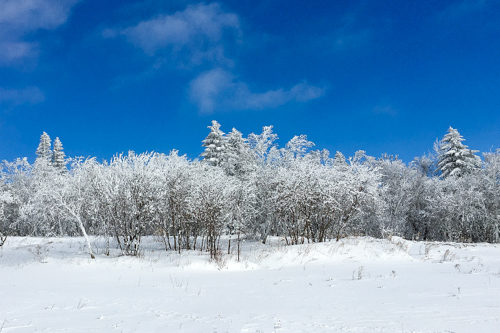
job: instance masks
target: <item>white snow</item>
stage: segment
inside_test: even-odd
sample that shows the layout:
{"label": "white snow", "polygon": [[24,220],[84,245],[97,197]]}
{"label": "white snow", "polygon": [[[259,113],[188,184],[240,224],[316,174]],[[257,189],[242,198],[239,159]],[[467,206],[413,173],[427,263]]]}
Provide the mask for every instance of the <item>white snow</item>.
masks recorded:
{"label": "white snow", "polygon": [[[198,251],[166,252],[151,238],[144,240],[144,253],[139,257],[123,257],[113,251],[109,257],[99,251],[96,260],[89,259],[83,238],[10,238],[0,250],[0,332],[293,332],[498,332],[500,325],[500,245],[413,242],[394,237],[390,241],[367,238],[349,238],[336,242],[290,246],[284,246],[279,239],[271,239],[271,244],[264,245],[254,242],[244,242],[240,263],[234,253],[217,262],[210,261],[207,254]],[[102,248],[103,239],[94,239],[94,246]]]}

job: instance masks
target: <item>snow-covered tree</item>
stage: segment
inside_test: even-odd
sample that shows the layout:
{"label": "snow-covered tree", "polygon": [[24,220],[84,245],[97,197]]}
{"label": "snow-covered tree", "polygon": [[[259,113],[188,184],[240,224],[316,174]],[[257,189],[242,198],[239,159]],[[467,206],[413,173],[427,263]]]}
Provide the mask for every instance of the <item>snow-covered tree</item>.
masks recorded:
{"label": "snow-covered tree", "polygon": [[413,193],[414,187],[414,183],[419,176],[418,171],[413,168],[408,168],[401,160],[393,156],[385,155],[376,162],[381,175],[381,182],[384,186],[379,189],[379,196],[383,199],[384,205],[384,212],[380,222],[381,226],[381,230],[384,235],[404,235],[410,229],[407,225],[408,217],[412,201],[416,194]]}
{"label": "snow-covered tree", "polygon": [[251,148],[252,149],[261,165],[266,163],[267,156],[275,145],[276,140],[278,140],[278,135],[273,132],[273,125],[269,126],[264,126],[261,134],[257,135],[257,134],[252,133],[248,136],[248,140]]}
{"label": "snow-covered tree", "polygon": [[[99,235],[107,238],[107,254],[113,239],[124,255],[140,254],[141,238],[146,235],[153,235],[164,244],[166,250],[199,249],[209,251],[213,258],[221,254],[223,245],[227,244],[227,252],[232,253],[231,240],[258,236],[264,243],[268,236],[280,236],[288,243],[320,242],[353,235],[366,235],[377,237],[396,234],[409,239],[500,242],[500,151],[484,154],[484,167],[480,168],[478,157],[462,143],[463,139],[452,127],[439,146],[438,166],[433,156],[417,159],[408,165],[390,155],[377,159],[360,150],[347,159],[338,151],[332,159],[327,150],[310,150],[313,145],[304,135],[296,136],[280,149],[276,142],[278,137],[269,126],[264,127],[261,134],[250,134],[247,141],[235,128],[226,136],[220,129],[220,124],[214,121],[204,142],[203,161],[191,160],[174,150],[168,155],[155,153],[119,155],[101,163],[93,159],[68,159],[74,162],[66,169],[62,147],[59,139],[54,140],[54,152],[50,148],[50,139],[46,133],[42,134],[35,164],[31,165],[26,158],[0,164],[0,243],[6,235],[56,236]],[[441,169],[442,177],[436,177],[435,167]],[[92,244],[88,241],[89,254],[93,255]]]}
{"label": "snow-covered tree", "polygon": [[333,162],[334,166],[340,167],[347,166],[346,158],[345,157],[343,153],[339,151],[336,151],[335,155],[333,159]]}
{"label": "snow-covered tree", "polygon": [[286,150],[291,153],[292,157],[295,158],[301,157],[305,155],[308,150],[315,145],[314,143],[308,140],[306,135],[301,135],[297,136],[294,136],[286,145]]}
{"label": "snow-covered tree", "polygon": [[46,196],[47,200],[50,204],[51,210],[59,212],[59,218],[64,221],[75,224],[79,233],[84,237],[90,257],[95,260],[95,256],[85,226],[85,209],[90,197],[88,182],[86,175],[86,170],[88,166],[95,163],[95,159],[89,159],[85,160],[74,160],[72,168],[72,174],[62,173],[55,172],[51,183],[46,183],[41,192],[42,196]]}
{"label": "snow-covered tree", "polygon": [[206,162],[213,166],[221,166],[223,163],[223,157],[226,143],[224,133],[220,128],[221,126],[216,120],[212,120],[212,125],[207,127],[210,129],[210,132],[206,138],[201,142],[203,142],[202,146],[206,148],[201,155]]}
{"label": "snow-covered tree", "polygon": [[195,178],[192,196],[190,202],[192,206],[193,217],[195,224],[202,228],[206,247],[210,254],[211,258],[218,258],[220,251],[220,239],[228,218],[229,201],[229,193],[232,191],[233,181],[226,176],[222,169],[216,168],[208,168],[204,165],[194,164],[193,175]]}
{"label": "snow-covered tree", "polygon": [[154,205],[158,198],[155,192],[158,188],[155,174],[157,159],[162,157],[155,153],[136,154],[131,151],[126,155],[121,154],[114,157],[104,169],[102,173],[103,195],[109,210],[106,215],[108,223],[124,255],[139,255],[142,236],[151,233],[154,214]]}
{"label": "snow-covered tree", "polygon": [[228,245],[228,254],[231,253],[231,239],[233,235],[237,235],[237,257],[239,262],[240,256],[240,249],[241,235],[246,232],[247,224],[252,221],[255,214],[255,191],[254,184],[246,179],[240,178],[236,180],[232,180],[233,185],[228,192],[227,200],[228,208],[228,217],[226,225],[226,232],[229,236]]}
{"label": "snow-covered tree", "polygon": [[55,168],[59,170],[65,170],[66,168],[65,154],[63,148],[63,146],[58,136],[54,141],[53,146],[52,163]]}
{"label": "snow-covered tree", "polygon": [[6,205],[7,205],[13,202],[13,198],[11,194],[7,191],[5,187],[0,187],[0,248],[5,242],[8,234],[6,226],[7,226],[6,219],[5,209]]}
{"label": "snow-covered tree", "polygon": [[437,171],[436,168],[437,168],[436,161],[436,157],[433,155],[429,154],[425,154],[425,155],[419,157],[415,157],[411,163],[410,162],[410,167],[420,172],[420,174],[430,177],[435,176]]}
{"label": "snow-covered tree", "polygon": [[440,142],[439,144],[438,167],[443,178],[450,176],[459,177],[472,171],[479,168],[481,162],[480,158],[476,154],[475,156],[476,150],[472,150],[462,143],[464,139],[457,130],[450,126],[447,133]]}
{"label": "snow-covered tree", "polygon": [[227,134],[226,147],[223,159],[223,166],[227,174],[242,177],[255,169],[255,159],[251,151],[246,139],[244,139],[241,132],[233,128],[231,132]]}
{"label": "snow-covered tree", "polygon": [[486,153],[484,155],[485,163],[484,170],[476,176],[480,182],[480,190],[484,197],[486,212],[484,215],[490,231],[491,233],[488,241],[496,242],[500,242],[500,149],[498,149],[494,152]]}
{"label": "snow-covered tree", "polygon": [[192,202],[193,189],[195,185],[195,179],[193,170],[193,166],[185,156],[179,156],[177,151],[173,150],[164,160],[157,172],[163,175],[155,183],[159,187],[158,192],[160,199],[154,207],[155,214],[158,226],[157,230],[164,243],[166,249],[173,249],[180,252],[183,249],[196,249],[197,238],[201,235],[201,229],[199,225],[195,223],[193,216],[193,207],[196,203]]}
{"label": "snow-covered tree", "polygon": [[45,132],[44,131],[40,137],[40,141],[37,150],[36,149],[37,160],[41,159],[45,159],[47,161],[51,161],[52,155],[51,144],[51,140],[49,136],[46,132]]}

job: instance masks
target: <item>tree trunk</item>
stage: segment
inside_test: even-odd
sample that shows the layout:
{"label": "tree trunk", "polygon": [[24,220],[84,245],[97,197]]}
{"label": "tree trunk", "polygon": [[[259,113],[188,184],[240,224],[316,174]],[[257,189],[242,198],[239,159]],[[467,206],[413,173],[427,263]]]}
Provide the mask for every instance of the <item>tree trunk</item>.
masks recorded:
{"label": "tree trunk", "polygon": [[240,260],[240,232],[238,232],[237,245],[237,259],[239,263]]}
{"label": "tree trunk", "polygon": [[68,212],[71,215],[76,219],[78,226],[82,233],[86,241],[86,242],[91,259],[95,259],[95,256],[92,249],[89,238],[87,234],[82,221],[79,215],[77,214],[71,209],[61,200],[61,202]]}
{"label": "tree trunk", "polygon": [[77,219],[78,225],[86,241],[86,242],[91,259],[95,259],[95,256],[92,249],[89,237],[88,236],[81,220],[78,216]]}

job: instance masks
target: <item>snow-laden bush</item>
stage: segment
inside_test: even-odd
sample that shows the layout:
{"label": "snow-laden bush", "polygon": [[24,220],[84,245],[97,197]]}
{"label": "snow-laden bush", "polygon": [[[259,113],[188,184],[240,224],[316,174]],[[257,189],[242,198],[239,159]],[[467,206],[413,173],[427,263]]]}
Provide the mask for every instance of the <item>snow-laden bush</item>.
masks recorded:
{"label": "snow-laden bush", "polygon": [[[213,123],[207,139],[203,141],[205,160],[191,160],[174,150],[168,155],[159,153],[121,154],[101,163],[94,158],[65,160],[62,145],[58,144],[57,164],[51,159],[49,135],[42,135],[37,161],[31,165],[25,158],[3,163],[0,175],[0,236],[13,235],[57,236],[98,235],[114,240],[124,255],[138,255],[141,250],[141,237],[154,234],[164,245],[166,250],[206,249],[213,258],[222,253],[221,236],[227,235],[227,251],[231,252],[231,239],[239,241],[244,237],[256,237],[265,242],[268,236],[281,236],[289,244],[333,240],[352,235],[367,235],[376,237],[401,236],[409,239],[499,242],[500,216],[500,150],[484,155],[484,163],[480,168],[472,150],[454,153],[450,149],[469,149],[462,145],[442,144],[437,152],[446,156],[417,159],[408,166],[392,155],[375,158],[360,150],[347,160],[340,151],[331,159],[327,150],[313,150],[314,144],[303,135],[293,137],[282,149],[277,146],[278,138],[270,126],[264,127],[261,134],[250,134],[247,140],[235,129],[225,136],[218,123]],[[446,161],[454,163],[445,170],[460,168],[462,157],[470,161],[463,170],[439,173]],[[92,247],[88,241],[89,253],[93,256]]]}

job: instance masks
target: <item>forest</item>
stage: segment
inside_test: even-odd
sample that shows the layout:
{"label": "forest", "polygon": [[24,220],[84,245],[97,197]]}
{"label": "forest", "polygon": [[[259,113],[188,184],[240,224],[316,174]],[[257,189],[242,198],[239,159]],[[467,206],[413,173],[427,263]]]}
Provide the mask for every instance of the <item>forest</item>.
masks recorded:
{"label": "forest", "polygon": [[236,129],[224,134],[218,121],[212,121],[208,135],[202,142],[204,150],[199,159],[191,159],[174,149],[168,155],[158,152],[118,154],[109,160],[99,162],[97,158],[66,157],[60,139],[56,138],[53,143],[46,132],[41,135],[35,163],[29,163],[26,157],[2,162],[0,174],[0,246],[10,236],[84,236],[92,259],[95,255],[88,235],[105,237],[108,246],[117,246],[125,256],[141,254],[141,237],[154,236],[167,251],[198,250],[207,251],[214,258],[235,247],[244,239],[258,239],[264,243],[269,236],[280,236],[288,245],[339,240],[344,237],[365,235],[380,238],[399,236],[411,240],[470,242],[499,242],[500,235],[500,149],[480,155],[463,143],[464,139],[456,129],[450,127],[442,139],[434,143],[434,152],[405,163],[396,156],[371,157],[361,150],[346,158],[339,150],[333,154],[326,150],[315,149],[315,144],[304,135],[294,136],[283,148],[277,145],[278,137],[271,126],[265,126],[260,134],[251,133],[246,138]]}

